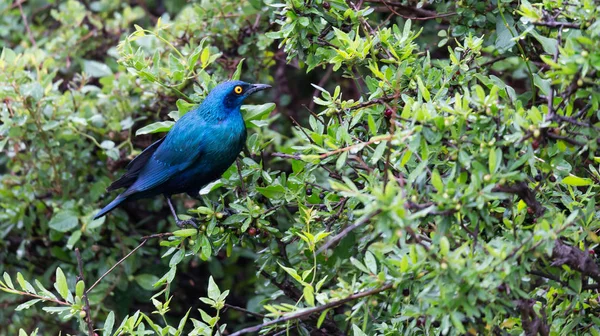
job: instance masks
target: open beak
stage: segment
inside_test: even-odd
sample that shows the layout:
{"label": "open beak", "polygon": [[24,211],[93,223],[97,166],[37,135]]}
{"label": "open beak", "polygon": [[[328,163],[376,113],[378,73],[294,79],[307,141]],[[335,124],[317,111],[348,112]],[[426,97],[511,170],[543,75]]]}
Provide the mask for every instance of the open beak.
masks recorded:
{"label": "open beak", "polygon": [[248,91],[248,95],[260,91],[270,88],[272,87],[270,85],[262,84],[252,84],[249,90]]}

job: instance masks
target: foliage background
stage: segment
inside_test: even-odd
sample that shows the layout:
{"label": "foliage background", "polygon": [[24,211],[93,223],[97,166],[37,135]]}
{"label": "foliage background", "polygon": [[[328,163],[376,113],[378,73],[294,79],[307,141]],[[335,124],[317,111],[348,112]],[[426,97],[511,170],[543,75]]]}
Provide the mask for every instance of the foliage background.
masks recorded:
{"label": "foliage background", "polygon": [[[287,320],[261,327],[264,333],[381,335],[410,334],[599,334],[598,206],[599,171],[599,111],[600,29],[598,4],[593,1],[384,1],[149,1],[0,1],[0,114],[0,206],[1,263],[0,334],[68,334],[86,334],[89,323],[100,334],[198,334],[227,334],[281,317]],[[244,111],[250,136],[241,160],[197,200],[178,197],[179,209],[204,221],[200,232],[176,229],[162,198],[129,203],[106,218],[92,222],[91,216],[112,197],[103,191],[131,159],[223,80],[237,78],[274,85],[272,90],[254,98]],[[86,294],[93,282],[134,249],[137,249]],[[81,251],[81,273],[75,249]]]}

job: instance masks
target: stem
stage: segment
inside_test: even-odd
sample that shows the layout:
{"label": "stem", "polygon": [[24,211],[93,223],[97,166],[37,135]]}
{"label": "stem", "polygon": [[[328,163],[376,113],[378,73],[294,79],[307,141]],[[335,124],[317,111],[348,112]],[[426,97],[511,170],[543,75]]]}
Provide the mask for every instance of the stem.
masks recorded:
{"label": "stem", "polygon": [[[95,334],[94,329],[94,325],[92,320],[91,315],[89,300],[86,292],[84,292],[82,298],[84,302],[84,310],[86,314],[85,318],[88,328],[88,336],[94,336]],[[79,274],[79,280],[85,282],[83,271],[83,265],[79,249],[76,247],[75,252],[77,258]]]}
{"label": "stem", "polygon": [[[531,84],[532,96],[532,102],[533,104],[536,100],[536,92],[534,80],[532,71],[528,61],[525,56],[525,53],[522,47],[518,41],[517,40],[516,44],[521,54],[521,58],[523,59],[528,70],[528,72]],[[499,2],[498,5],[499,12],[505,26],[508,30],[513,38],[517,38],[513,32],[510,28],[504,16],[502,7]]]}
{"label": "stem", "polygon": [[317,313],[340,306],[350,301],[377,294],[392,288],[393,284],[387,284],[381,287],[367,291],[353,294],[343,299],[337,300],[324,305],[304,310],[290,314],[281,318],[270,321],[251,327],[245,328],[234,333],[230,336],[237,336],[249,333],[258,332],[263,328],[269,326],[296,319],[301,319],[309,316],[315,313]]}
{"label": "stem", "polygon": [[98,285],[100,281],[104,278],[110,273],[119,265],[123,262],[140,248],[150,239],[155,238],[160,238],[172,236],[173,234],[171,231],[166,233],[162,233],[145,236],[141,238],[142,240],[138,246],[134,248],[134,249],[121,259],[101,276],[90,288],[86,290],[85,294],[88,294],[94,287]]}

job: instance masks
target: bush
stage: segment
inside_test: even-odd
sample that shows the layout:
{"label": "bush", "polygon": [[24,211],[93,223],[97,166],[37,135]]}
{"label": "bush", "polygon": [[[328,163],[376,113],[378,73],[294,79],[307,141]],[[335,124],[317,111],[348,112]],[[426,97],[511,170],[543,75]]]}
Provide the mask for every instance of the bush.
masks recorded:
{"label": "bush", "polygon": [[[204,335],[281,334],[323,335],[470,334],[600,334],[599,304],[600,274],[597,258],[599,238],[600,138],[600,33],[599,8],[592,1],[432,1],[271,1],[132,2],[1,1],[0,93],[2,100],[0,133],[1,231],[1,321],[0,334]],[[240,159],[219,180],[203,188],[197,200],[179,196],[178,208],[201,221],[200,230],[176,228],[162,197],[129,203],[105,218],[91,220],[96,211],[112,197],[104,189],[121,174],[125,165],[195,105],[217,84],[232,77],[275,86],[242,109],[250,135]]]}

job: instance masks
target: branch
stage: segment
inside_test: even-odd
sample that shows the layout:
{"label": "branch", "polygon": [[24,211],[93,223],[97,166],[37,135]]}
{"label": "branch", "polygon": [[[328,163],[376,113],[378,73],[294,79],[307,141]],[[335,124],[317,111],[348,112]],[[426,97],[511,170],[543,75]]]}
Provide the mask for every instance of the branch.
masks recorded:
{"label": "branch", "polygon": [[276,279],[263,270],[261,273],[265,278],[269,279],[269,281],[281,290],[283,291],[286,296],[295,300],[298,300],[302,295],[298,289],[290,282],[288,281],[286,277],[283,282],[279,283],[276,280]]}
{"label": "branch", "polygon": [[340,306],[350,301],[377,294],[392,288],[393,284],[387,284],[381,287],[367,291],[353,294],[347,297],[324,305],[303,310],[287,315],[286,316],[251,327],[245,328],[234,333],[230,336],[237,336],[260,331],[263,328],[269,326],[296,319],[303,319],[315,313],[317,313]]}
{"label": "branch", "polygon": [[[14,289],[6,288],[0,288],[0,290],[4,291],[8,293],[15,294],[23,296],[27,296],[32,297],[39,299],[43,301],[48,301],[56,303],[62,305],[71,307],[70,303],[49,297],[45,297],[40,295]],[[5,304],[7,305],[19,303],[17,302],[3,302],[3,306]]]}
{"label": "branch", "polygon": [[253,312],[248,310],[241,307],[236,306],[225,303],[224,305],[226,308],[230,308],[247,314],[260,318],[264,318],[265,316],[262,314]]}
{"label": "branch", "polygon": [[[393,138],[393,134],[389,135],[377,136],[372,138],[368,141],[355,144],[320,154],[308,154],[305,156],[318,156],[319,159],[324,159],[337,154],[344,152],[349,151],[358,147],[363,147],[371,145],[371,144],[383,141],[391,141]],[[302,157],[306,155],[290,154],[275,152],[270,154],[271,156],[291,159],[304,161]],[[411,135],[411,133],[404,138],[402,140]]]}
{"label": "branch", "polygon": [[533,308],[534,300],[527,300],[523,299],[518,301],[517,305],[521,313],[521,317],[522,327],[525,332],[525,336],[537,336],[538,334],[542,336],[548,336],[550,329],[546,322],[546,317],[544,311],[544,309],[540,309],[542,315],[541,319],[535,312]]}
{"label": "branch", "polygon": [[533,191],[529,188],[525,182],[518,182],[509,186],[502,185],[498,185],[491,191],[498,192],[504,192],[518,195],[534,212],[535,216],[538,217],[542,216],[546,209],[537,200]]}
{"label": "branch", "polygon": [[438,14],[437,12],[415,7],[408,6],[400,2],[395,1],[379,0],[369,0],[366,2],[375,3],[380,3],[385,5],[390,10],[390,6],[409,12],[422,16],[420,17],[411,17],[400,14],[394,11],[394,13],[406,19],[417,20],[425,20],[442,18],[458,14],[456,13],[448,13]]}
{"label": "branch", "polygon": [[379,209],[365,216],[359,220],[355,223],[347,227],[341,232],[326,242],[322,247],[317,250],[317,255],[328,249],[330,247],[338,242],[343,238],[349,233],[356,228],[363,225],[368,222],[374,217],[380,213],[381,213],[381,209]]}
{"label": "branch", "polygon": [[[91,317],[91,313],[89,301],[87,294],[85,291],[82,298],[84,302],[84,310],[86,314],[85,318],[88,328],[88,336],[95,336],[94,328],[94,324]],[[75,252],[78,264],[79,276],[79,280],[85,282],[83,271],[83,265],[79,249],[76,247]]]}
{"label": "branch", "polygon": [[551,22],[545,21],[538,21],[534,22],[530,22],[534,25],[537,26],[543,26],[553,28],[571,28],[580,29],[580,24],[568,22],[563,22],[549,21]]}
{"label": "branch", "polygon": [[24,12],[22,6],[22,2],[23,4],[24,0],[17,0],[16,4],[18,7],[22,18],[24,23],[25,28],[27,32],[29,39],[34,47],[37,47],[37,45],[29,26],[27,17]]}
{"label": "branch", "polygon": [[173,236],[173,232],[169,232],[165,233],[154,234],[150,235],[141,237],[142,240],[138,246],[134,248],[134,249],[121,259],[101,276],[96,281],[90,288],[86,290],[85,294],[88,294],[95,287],[99,284],[101,280],[107,276],[110,273],[119,265],[123,262],[145,244],[149,239],[158,238],[162,238],[166,237]]}
{"label": "branch", "polygon": [[572,145],[576,146],[580,146],[580,147],[585,145],[585,143],[580,142],[576,140],[569,138],[568,137],[554,134],[554,133],[549,132],[545,135],[547,135],[547,137],[557,140],[561,140],[566,142]]}
{"label": "branch", "polygon": [[580,272],[584,275],[589,276],[594,279],[598,283],[600,283],[600,270],[598,266],[590,255],[579,249],[565,244],[560,240],[556,240],[555,246],[552,251],[552,257],[554,260],[551,264],[551,266],[559,266],[566,265]]}

